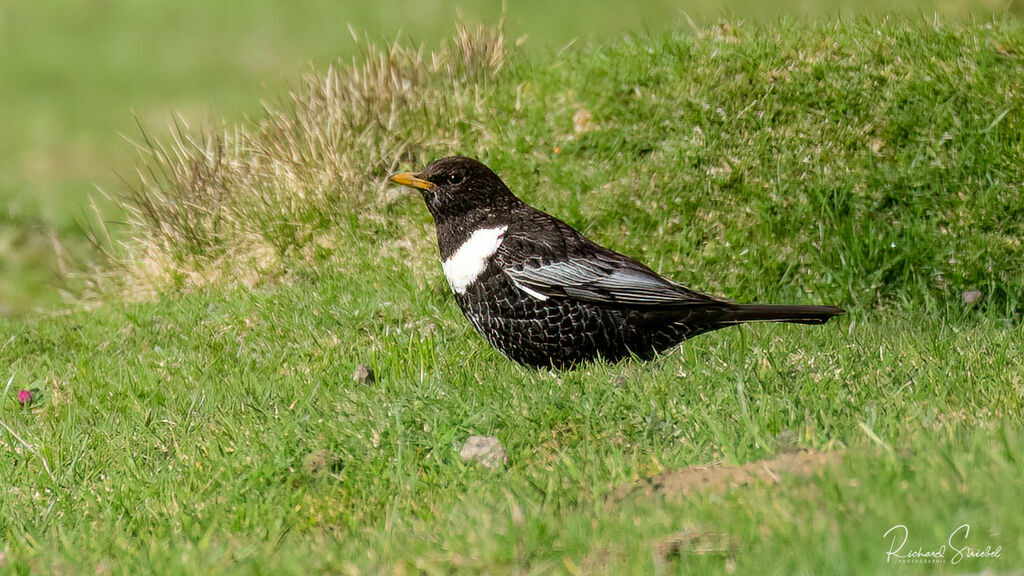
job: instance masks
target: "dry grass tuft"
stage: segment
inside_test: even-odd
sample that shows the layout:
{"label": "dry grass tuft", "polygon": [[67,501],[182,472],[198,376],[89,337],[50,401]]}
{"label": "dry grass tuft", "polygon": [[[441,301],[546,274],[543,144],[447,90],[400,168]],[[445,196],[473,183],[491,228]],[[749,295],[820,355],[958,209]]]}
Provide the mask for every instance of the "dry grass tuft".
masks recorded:
{"label": "dry grass tuft", "polygon": [[[461,149],[467,128],[458,121],[470,118],[469,126],[483,126],[481,100],[485,85],[505,67],[507,50],[503,28],[457,26],[454,38],[433,52],[400,44],[381,46],[355,36],[361,47],[357,58],[306,74],[297,89],[280,102],[264,104],[264,116],[255,123],[214,132],[193,130],[184,119],[177,120],[166,143],[143,134],[139,148],[142,158],[137,180],[123,198],[129,215],[127,235],[115,250],[128,291],[142,298],[172,286],[187,287],[226,282],[248,284],[281,277],[293,257],[337,266],[345,264],[343,237],[362,232],[352,229],[355,222],[387,226],[375,206],[386,205],[384,178],[402,163],[415,164],[436,155]],[[110,237],[104,229],[96,237]]]}

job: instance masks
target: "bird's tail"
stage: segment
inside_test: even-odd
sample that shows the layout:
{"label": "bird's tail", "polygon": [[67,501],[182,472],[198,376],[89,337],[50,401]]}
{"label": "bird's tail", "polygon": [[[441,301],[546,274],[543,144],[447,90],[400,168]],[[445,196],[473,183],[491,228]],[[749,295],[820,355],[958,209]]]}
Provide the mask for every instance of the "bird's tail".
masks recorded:
{"label": "bird's tail", "polygon": [[735,324],[760,321],[808,324],[823,324],[833,317],[845,313],[844,309],[833,306],[801,305],[739,304],[735,304],[724,311],[724,312],[716,321],[722,324]]}

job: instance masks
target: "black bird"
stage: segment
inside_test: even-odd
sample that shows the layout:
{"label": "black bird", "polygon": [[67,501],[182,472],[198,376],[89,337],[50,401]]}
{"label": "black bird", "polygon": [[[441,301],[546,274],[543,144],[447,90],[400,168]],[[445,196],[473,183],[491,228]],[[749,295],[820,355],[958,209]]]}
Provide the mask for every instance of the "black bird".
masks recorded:
{"label": "black bird", "polygon": [[520,201],[491,169],[474,159],[456,156],[438,159],[419,172],[392,175],[391,182],[419,189],[435,222],[442,267],[459,306],[477,331],[497,350],[517,363],[537,367],[566,367],[600,357],[613,362],[632,355],[647,359],[693,336],[740,323],[765,320],[820,325],[844,310],[831,306],[740,304],[689,289],[662,277],[640,262],[594,243],[567,224]]}

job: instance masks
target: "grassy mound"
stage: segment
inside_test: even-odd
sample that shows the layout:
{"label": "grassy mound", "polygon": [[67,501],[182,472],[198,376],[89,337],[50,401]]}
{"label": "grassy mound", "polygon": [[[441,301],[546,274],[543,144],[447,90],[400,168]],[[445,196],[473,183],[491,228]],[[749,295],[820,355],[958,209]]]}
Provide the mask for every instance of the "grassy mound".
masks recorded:
{"label": "grassy mound", "polygon": [[891,21],[806,27],[792,21],[773,28],[721,26],[695,34],[685,30],[572,50],[550,61],[523,61],[495,30],[461,30],[454,40],[436,51],[367,44],[360,60],[309,75],[287,100],[267,105],[263,120],[219,134],[192,135],[184,126],[171,144],[145,143],[150,159],[128,201],[132,216],[126,270],[151,288],[229,280],[253,284],[296,268],[353,270],[383,254],[411,260],[418,271],[430,256],[429,223],[413,198],[385,184],[388,173],[456,152],[477,156],[493,166],[523,197],[568,218],[570,222],[686,281],[738,297],[831,300],[866,309],[899,302],[959,301],[963,290],[982,290],[984,304],[1009,317],[1018,314],[1024,301],[1024,204],[1021,200],[1022,96],[1015,80],[1023,71],[1017,22],[968,27]]}

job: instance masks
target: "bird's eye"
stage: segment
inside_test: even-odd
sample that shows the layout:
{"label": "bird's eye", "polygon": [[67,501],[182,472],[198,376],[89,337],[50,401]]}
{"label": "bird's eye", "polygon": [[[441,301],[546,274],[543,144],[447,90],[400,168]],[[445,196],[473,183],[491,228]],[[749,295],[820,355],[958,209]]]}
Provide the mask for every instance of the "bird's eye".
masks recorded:
{"label": "bird's eye", "polygon": [[456,171],[450,173],[446,176],[446,180],[447,184],[452,185],[457,185],[462,183],[465,179],[465,175],[461,172]]}

